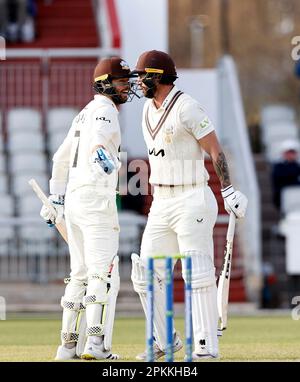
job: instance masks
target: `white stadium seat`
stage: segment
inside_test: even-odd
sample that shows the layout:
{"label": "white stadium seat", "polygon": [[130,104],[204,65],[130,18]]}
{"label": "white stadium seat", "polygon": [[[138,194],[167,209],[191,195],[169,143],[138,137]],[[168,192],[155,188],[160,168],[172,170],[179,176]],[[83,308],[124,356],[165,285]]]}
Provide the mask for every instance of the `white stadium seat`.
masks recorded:
{"label": "white stadium seat", "polygon": [[67,132],[56,132],[51,135],[49,135],[48,140],[48,148],[51,155],[52,157],[59,147],[63,142],[67,135]]}
{"label": "white stadium seat", "polygon": [[2,115],[0,112],[0,153],[4,151],[4,137],[2,133],[3,129],[2,128]]}
{"label": "white stadium seat", "polygon": [[4,154],[0,152],[0,174],[2,173],[6,173],[6,159]]}
{"label": "white stadium seat", "polygon": [[0,225],[0,253],[1,256],[6,255],[7,255],[8,252],[7,248],[6,251],[1,250],[3,248],[2,243],[4,241],[13,239],[15,236],[15,231],[13,227],[11,226],[6,226]]}
{"label": "white stadium seat", "polygon": [[1,154],[4,150],[4,145],[5,147],[4,143],[4,139],[2,134],[0,131],[0,152]]}
{"label": "white stadium seat", "polygon": [[1,205],[0,212],[0,217],[6,217],[13,216],[14,214],[14,199],[11,195],[7,194],[0,194],[0,207]]}
{"label": "white stadium seat", "polygon": [[284,141],[289,139],[293,140],[294,139],[298,139],[299,134],[299,130],[297,125],[295,122],[291,121],[284,121],[282,122],[273,122],[264,126],[264,128],[263,143],[267,146],[271,143],[277,141],[283,142]]}
{"label": "white stadium seat", "polygon": [[19,153],[17,154],[11,155],[10,162],[10,170],[12,174],[20,174],[25,173],[29,174],[40,173],[47,173],[46,158],[45,154],[39,153]]}
{"label": "white stadium seat", "polygon": [[289,139],[293,140],[298,139],[299,135],[299,130],[298,126],[296,122],[296,115],[295,110],[291,107],[287,105],[281,104],[272,104],[263,107],[260,114],[261,120],[261,129],[262,141],[265,147],[267,160],[272,162],[280,159],[280,153],[278,150],[280,143],[284,141]]}
{"label": "white stadium seat", "polygon": [[80,110],[74,108],[68,107],[59,107],[57,108],[53,108],[48,112],[47,119],[48,144],[48,148],[51,156],[55,153],[64,140],[72,124],[73,120],[76,116]]}
{"label": "white stadium seat", "polygon": [[295,110],[289,106],[281,104],[274,104],[263,107],[261,111],[261,125],[262,141],[265,147],[266,157],[269,162],[274,162],[281,159],[281,146],[284,141],[299,141],[299,128],[297,123]]}
{"label": "white stadium seat", "polygon": [[18,214],[19,216],[28,217],[38,217],[40,216],[40,212],[42,205],[41,201],[39,199],[36,195],[32,193],[33,194],[26,194],[22,196],[20,195],[18,203]]}
{"label": "white stadium seat", "polygon": [[35,224],[31,226],[29,224],[27,225],[21,226],[19,231],[20,233],[20,237],[23,239],[34,241],[41,241],[54,238],[56,235],[55,227],[49,227],[41,218],[41,223],[37,225]]}
{"label": "white stadium seat", "polygon": [[61,107],[57,108],[53,108],[49,110],[47,117],[47,130],[50,136],[55,130],[55,132],[59,131],[67,133],[70,128],[74,118],[75,118],[79,111],[77,109],[69,107]]}
{"label": "white stadium seat", "polygon": [[282,121],[294,121],[296,117],[296,115],[295,110],[291,107],[287,105],[281,104],[270,104],[272,105],[267,105],[262,108],[261,111],[261,125],[265,125],[271,122]]}
{"label": "white stadium seat", "polygon": [[16,130],[21,131],[40,131],[42,127],[41,113],[38,110],[30,108],[13,108],[8,113],[7,120],[7,124],[8,134],[11,132]]}
{"label": "white stadium seat", "polygon": [[[16,248],[14,240],[16,234],[15,230],[13,226],[8,226],[1,224],[0,227],[0,256],[1,258],[10,256],[11,255],[16,253]],[[0,270],[1,275],[1,279],[6,276],[7,276],[7,272],[5,275],[5,268],[2,266]]]}
{"label": "white stadium seat", "polygon": [[[42,259],[42,257],[49,255],[51,252],[51,240],[56,237],[56,229],[53,227],[49,227],[42,220],[40,224],[28,225],[21,226],[19,231],[20,243],[20,255],[28,257],[33,256],[38,256],[40,262]],[[45,273],[43,276],[39,274],[38,276],[46,281],[48,276]],[[45,266],[47,265],[43,263]]]}
{"label": "white stadium seat", "polygon": [[8,144],[8,149],[10,153],[25,152],[45,152],[44,138],[42,132],[38,133],[39,132],[32,132],[30,131],[26,132],[22,132],[12,133],[9,135]]}
{"label": "white stadium seat", "polygon": [[300,212],[300,184],[299,186],[295,185],[296,186],[290,186],[283,189],[281,193],[281,209],[284,214],[289,214],[287,213],[298,211]]}
{"label": "white stadium seat", "polygon": [[44,174],[33,174],[30,176],[27,174],[22,174],[22,173],[16,175],[12,177],[12,191],[14,195],[19,196],[33,192],[31,187],[28,183],[28,181],[32,178],[34,178],[45,193],[48,194],[49,192],[49,180],[48,175]]}
{"label": "white stadium seat", "polygon": [[0,194],[6,194],[8,191],[8,186],[7,175],[5,174],[0,174]]}
{"label": "white stadium seat", "polygon": [[281,146],[281,142],[273,142],[272,144],[268,145],[268,147],[266,149],[266,157],[269,162],[273,163],[281,160],[282,158],[282,154],[281,156],[282,151]]}
{"label": "white stadium seat", "polygon": [[0,207],[1,205],[0,212],[0,256],[8,256],[13,250],[11,241],[15,238],[15,230],[13,226],[7,224],[7,219],[14,215],[14,199],[11,195],[7,194],[0,194]]}

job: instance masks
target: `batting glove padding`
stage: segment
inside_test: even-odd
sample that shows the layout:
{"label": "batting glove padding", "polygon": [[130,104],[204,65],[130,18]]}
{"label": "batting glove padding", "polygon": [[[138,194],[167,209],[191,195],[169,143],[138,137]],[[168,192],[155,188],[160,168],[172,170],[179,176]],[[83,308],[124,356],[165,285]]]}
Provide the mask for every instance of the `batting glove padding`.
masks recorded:
{"label": "batting glove padding", "polygon": [[235,191],[232,185],[231,185],[221,190],[221,193],[223,197],[225,210],[230,214],[232,212],[235,214],[236,218],[243,218],[245,215],[247,207],[248,201],[247,197],[242,193],[239,191]]}
{"label": "batting glove padding", "polygon": [[50,195],[48,199],[54,207],[55,213],[48,208],[44,204],[40,212],[40,216],[45,220],[50,227],[61,222],[63,218],[64,212],[64,196],[62,195],[58,195],[52,194],[54,195]]}
{"label": "batting glove padding", "polygon": [[105,148],[101,147],[96,150],[94,154],[92,159],[93,167],[93,171],[99,172],[98,173],[98,174],[103,175],[109,175],[115,170],[119,170],[120,166],[118,158],[113,157]]}

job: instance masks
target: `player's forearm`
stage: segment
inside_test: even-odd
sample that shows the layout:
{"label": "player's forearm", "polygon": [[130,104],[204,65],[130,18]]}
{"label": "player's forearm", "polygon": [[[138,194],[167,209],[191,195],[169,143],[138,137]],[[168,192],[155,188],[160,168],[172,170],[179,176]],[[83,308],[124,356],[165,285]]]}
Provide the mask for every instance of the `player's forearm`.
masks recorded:
{"label": "player's forearm", "polygon": [[228,166],[225,156],[219,143],[216,135],[214,131],[213,131],[198,141],[201,147],[209,154],[211,158],[217,175],[220,181],[221,187],[223,189],[227,187],[231,184]]}
{"label": "player's forearm", "polygon": [[215,170],[220,182],[221,186],[222,190],[223,189],[227,187],[231,184],[228,166],[226,158],[223,152],[221,151],[219,152],[211,155],[212,160],[214,167]]}

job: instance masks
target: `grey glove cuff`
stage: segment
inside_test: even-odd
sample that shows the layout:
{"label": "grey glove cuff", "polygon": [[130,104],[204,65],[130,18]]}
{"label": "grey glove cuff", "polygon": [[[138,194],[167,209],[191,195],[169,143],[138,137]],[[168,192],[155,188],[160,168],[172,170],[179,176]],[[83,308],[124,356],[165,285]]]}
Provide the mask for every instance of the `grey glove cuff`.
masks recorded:
{"label": "grey glove cuff", "polygon": [[53,197],[53,199],[51,200],[53,204],[62,205],[64,205],[65,201],[65,195],[52,195]]}

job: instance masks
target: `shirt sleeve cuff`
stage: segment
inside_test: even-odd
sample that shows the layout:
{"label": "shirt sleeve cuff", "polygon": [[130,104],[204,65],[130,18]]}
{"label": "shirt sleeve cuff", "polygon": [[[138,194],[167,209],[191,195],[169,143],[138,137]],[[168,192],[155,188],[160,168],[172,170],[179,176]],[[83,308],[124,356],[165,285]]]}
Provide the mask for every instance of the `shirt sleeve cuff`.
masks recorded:
{"label": "shirt sleeve cuff", "polygon": [[65,195],[66,189],[66,182],[50,179],[49,183],[50,193],[50,194]]}
{"label": "shirt sleeve cuff", "polygon": [[198,140],[204,137],[210,133],[215,130],[213,125],[211,125],[211,126],[204,130],[198,129],[200,130],[194,131],[194,135],[197,140]]}

